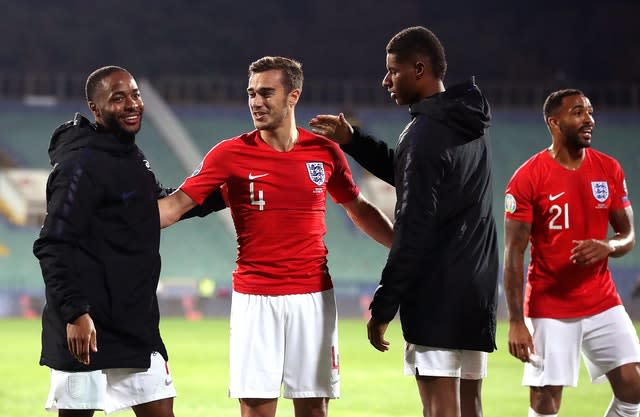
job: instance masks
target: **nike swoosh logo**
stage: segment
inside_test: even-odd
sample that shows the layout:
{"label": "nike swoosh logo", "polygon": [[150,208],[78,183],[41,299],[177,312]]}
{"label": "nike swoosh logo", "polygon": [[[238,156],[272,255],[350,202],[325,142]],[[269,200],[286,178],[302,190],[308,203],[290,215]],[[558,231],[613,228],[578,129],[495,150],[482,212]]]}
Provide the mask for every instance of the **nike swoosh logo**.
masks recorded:
{"label": "nike swoosh logo", "polygon": [[550,199],[548,200],[553,201],[557,199],[566,193],[564,192],[562,192],[556,195],[551,195],[550,193],[549,198]]}
{"label": "nike swoosh logo", "polygon": [[165,379],[165,381],[164,382],[166,386],[168,386],[172,384],[172,379]]}
{"label": "nike swoosh logo", "polygon": [[248,177],[250,179],[248,180],[253,180],[259,178],[269,175],[268,173],[257,175],[252,175],[252,173],[250,173]]}

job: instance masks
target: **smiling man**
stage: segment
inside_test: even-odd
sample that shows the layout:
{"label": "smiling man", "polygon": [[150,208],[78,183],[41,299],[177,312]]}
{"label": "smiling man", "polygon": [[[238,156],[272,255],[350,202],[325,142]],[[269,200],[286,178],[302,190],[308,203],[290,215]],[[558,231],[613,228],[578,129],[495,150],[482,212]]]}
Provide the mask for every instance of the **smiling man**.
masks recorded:
{"label": "smiling man", "polygon": [[[160,223],[156,200],[173,191],[159,186],[142,151],[135,145],[135,136],[141,127],[144,106],[138,86],[129,72],[120,67],[109,66],[95,70],[86,81],[86,96],[88,105],[95,118],[95,124],[80,115],[56,129],[51,139],[49,154],[53,169],[47,182],[47,215],[39,237],[34,244],[34,254],[39,259],[45,283],[46,301],[42,319],[42,349],[40,364],[51,368],[51,386],[46,408],[58,412],[60,417],[90,417],[96,409],[108,412],[131,408],[138,417],[173,417],[172,407],[175,391],[167,363],[168,356],[159,331],[159,314],[156,292],[160,269]],[[202,215],[225,206],[220,194],[187,215]]]}
{"label": "smiling man", "polygon": [[294,110],[302,92],[303,76],[301,64],[289,58],[266,56],[252,63],[249,68],[248,105],[256,130],[220,142],[209,151],[199,169],[181,185],[178,191],[159,202],[162,226],[173,224],[183,212],[198,204],[213,191],[226,183],[229,204],[237,234],[237,267],[233,274],[233,289],[230,324],[230,396],[239,399],[242,417],[274,417],[282,386],[284,398],[292,398],[296,417],[321,417],[327,415],[328,400],[340,396],[340,377],[336,307],[332,281],[327,267],[327,250],[322,239],[325,233],[326,193],[342,206],[355,224],[377,241],[389,247],[392,239],[391,222],[361,195],[353,180],[344,154],[334,142],[296,126]]}
{"label": "smiling man", "polygon": [[[525,363],[522,384],[530,387],[530,417],[556,416],[559,410],[564,386],[577,386],[581,352],[593,382],[607,377],[615,395],[604,417],[636,417],[640,409],[640,349],[636,332],[616,290],[608,265],[608,257],[621,257],[633,248],[635,240],[632,209],[627,193],[623,171],[616,159],[590,148],[595,122],[591,102],[580,90],[566,89],[553,92],[547,97],[543,108],[544,118],[552,137],[551,146],[535,154],[516,171],[507,186],[505,196],[505,243],[504,284],[509,312],[509,353]],[[530,241],[531,259],[527,274],[526,295],[523,294],[524,254]],[[614,234],[607,238],[610,224]]]}

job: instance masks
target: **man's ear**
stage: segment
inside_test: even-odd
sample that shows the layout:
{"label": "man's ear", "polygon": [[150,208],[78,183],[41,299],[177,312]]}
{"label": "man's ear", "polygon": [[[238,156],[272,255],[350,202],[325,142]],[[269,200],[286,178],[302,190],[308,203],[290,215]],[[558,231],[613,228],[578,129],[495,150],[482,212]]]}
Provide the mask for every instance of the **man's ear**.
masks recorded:
{"label": "man's ear", "polygon": [[88,105],[94,117],[99,117],[100,113],[99,109],[96,104],[92,101],[90,101],[89,100]]}
{"label": "man's ear", "polygon": [[415,73],[416,79],[420,79],[425,75],[426,67],[425,63],[421,61],[417,61],[415,64]]}
{"label": "man's ear", "polygon": [[550,128],[558,128],[559,124],[559,122],[558,118],[551,116],[550,115],[547,119],[547,124],[549,127]]}
{"label": "man's ear", "polygon": [[291,106],[296,105],[300,97],[301,91],[300,89],[294,89],[289,93],[288,104]]}

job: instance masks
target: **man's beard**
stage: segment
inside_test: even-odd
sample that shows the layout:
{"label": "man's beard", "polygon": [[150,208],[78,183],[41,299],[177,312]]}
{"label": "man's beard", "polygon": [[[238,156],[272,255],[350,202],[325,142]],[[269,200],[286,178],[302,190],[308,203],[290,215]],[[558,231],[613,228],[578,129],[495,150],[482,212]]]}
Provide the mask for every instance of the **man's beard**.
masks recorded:
{"label": "man's beard", "polygon": [[566,142],[569,147],[576,149],[590,148],[591,146],[590,141],[581,139],[580,134],[580,130],[581,128],[575,131],[570,132],[565,128],[561,128],[562,133],[566,136]]}
{"label": "man's beard", "polygon": [[125,130],[119,122],[117,118],[116,114],[112,113],[105,117],[103,119],[106,129],[114,134],[119,137],[130,140],[134,140],[136,135],[140,128],[133,132]]}

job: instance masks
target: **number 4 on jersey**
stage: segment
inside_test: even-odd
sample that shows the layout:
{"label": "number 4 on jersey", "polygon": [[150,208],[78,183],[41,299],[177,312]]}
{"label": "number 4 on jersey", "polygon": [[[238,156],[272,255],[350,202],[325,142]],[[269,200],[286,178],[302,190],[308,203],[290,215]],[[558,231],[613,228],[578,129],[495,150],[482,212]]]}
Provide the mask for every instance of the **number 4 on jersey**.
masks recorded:
{"label": "number 4 on jersey", "polygon": [[258,199],[256,200],[254,196],[254,183],[252,180],[249,184],[250,192],[250,201],[251,205],[255,205],[259,206],[259,211],[263,211],[266,203],[264,199],[264,197],[263,190],[258,190]]}

